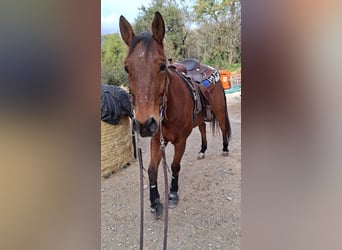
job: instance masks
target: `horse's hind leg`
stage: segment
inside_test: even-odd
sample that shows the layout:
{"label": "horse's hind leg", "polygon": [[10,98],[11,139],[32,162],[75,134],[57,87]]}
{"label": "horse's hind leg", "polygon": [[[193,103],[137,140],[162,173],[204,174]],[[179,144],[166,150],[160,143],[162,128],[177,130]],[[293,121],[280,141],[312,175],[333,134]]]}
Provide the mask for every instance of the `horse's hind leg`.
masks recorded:
{"label": "horse's hind leg", "polygon": [[213,102],[212,105],[212,109],[215,115],[216,119],[219,123],[220,128],[222,133],[223,143],[223,148],[222,155],[224,156],[228,156],[229,152],[228,148],[229,142],[231,135],[231,126],[230,122],[227,108],[226,99],[222,86],[221,86],[214,88],[215,94],[215,98],[212,98]]}
{"label": "horse's hind leg", "polygon": [[217,117],[216,119],[218,120],[220,128],[222,133],[223,143],[222,155],[224,156],[228,156],[229,152],[228,145],[229,145],[230,131],[230,123],[225,113],[220,113]]}
{"label": "horse's hind leg", "polygon": [[203,159],[205,156],[205,152],[207,148],[206,130],[206,125],[204,121],[202,123],[198,125],[201,135],[201,149],[199,153],[197,158],[199,159]]}
{"label": "horse's hind leg", "polygon": [[[227,124],[226,126],[227,121],[224,116],[224,114],[219,118],[218,116],[219,125],[221,129],[223,141],[223,145],[222,154],[224,156],[228,156],[229,152],[228,145],[229,145],[229,141],[228,138],[229,138],[227,129],[228,131]],[[223,115],[223,119],[222,117]]]}
{"label": "horse's hind leg", "polygon": [[149,180],[150,188],[150,192],[151,212],[155,214],[155,218],[159,219],[161,217],[162,213],[163,207],[160,201],[160,196],[158,190],[157,180],[158,174],[158,166],[160,162],[162,157],[160,149],[159,139],[158,138],[160,137],[152,137],[151,142],[151,150],[150,157],[151,157],[149,166],[148,171]]}
{"label": "horse's hind leg", "polygon": [[175,208],[177,205],[179,200],[178,193],[178,181],[180,169],[180,162],[184,153],[185,149],[186,141],[184,140],[182,141],[174,144],[174,156],[172,164],[171,163],[172,175],[170,188],[169,199],[169,208]]}

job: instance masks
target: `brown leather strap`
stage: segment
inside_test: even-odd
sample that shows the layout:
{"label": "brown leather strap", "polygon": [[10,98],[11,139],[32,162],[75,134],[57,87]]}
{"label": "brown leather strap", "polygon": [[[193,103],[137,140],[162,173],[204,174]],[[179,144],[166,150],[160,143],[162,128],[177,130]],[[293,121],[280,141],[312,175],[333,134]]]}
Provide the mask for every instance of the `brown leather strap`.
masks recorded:
{"label": "brown leather strap", "polygon": [[144,199],[143,180],[143,172],[144,166],[143,168],[142,152],[140,146],[137,151],[138,158],[139,162],[140,176],[140,221],[140,250],[143,250],[143,241],[144,215]]}

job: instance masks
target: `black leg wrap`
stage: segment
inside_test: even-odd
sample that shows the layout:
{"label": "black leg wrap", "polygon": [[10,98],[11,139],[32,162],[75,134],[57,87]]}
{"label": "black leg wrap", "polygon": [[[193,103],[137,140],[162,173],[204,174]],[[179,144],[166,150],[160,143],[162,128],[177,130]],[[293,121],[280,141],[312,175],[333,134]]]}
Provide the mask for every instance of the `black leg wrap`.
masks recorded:
{"label": "black leg wrap", "polygon": [[157,188],[157,184],[153,184],[151,185],[150,186],[150,194],[151,208],[153,205],[154,207],[156,203],[160,203],[160,199],[159,201],[160,196]]}
{"label": "black leg wrap", "polygon": [[173,174],[171,180],[171,184],[170,191],[173,192],[178,192],[178,176],[173,176]]}
{"label": "black leg wrap", "polygon": [[177,192],[178,192],[178,176],[172,176],[171,182],[171,186],[169,195],[168,200],[168,207],[171,208],[175,208],[177,206],[179,199]]}
{"label": "black leg wrap", "polygon": [[205,153],[206,149],[207,149],[207,145],[203,145],[202,143],[200,153]]}
{"label": "black leg wrap", "polygon": [[228,144],[223,144],[223,151],[228,152],[229,152],[228,148]]}
{"label": "black leg wrap", "polygon": [[151,205],[150,209],[156,219],[160,219],[162,215],[163,207],[163,206],[160,201],[160,198],[157,187],[157,184],[154,184],[150,185],[150,197]]}

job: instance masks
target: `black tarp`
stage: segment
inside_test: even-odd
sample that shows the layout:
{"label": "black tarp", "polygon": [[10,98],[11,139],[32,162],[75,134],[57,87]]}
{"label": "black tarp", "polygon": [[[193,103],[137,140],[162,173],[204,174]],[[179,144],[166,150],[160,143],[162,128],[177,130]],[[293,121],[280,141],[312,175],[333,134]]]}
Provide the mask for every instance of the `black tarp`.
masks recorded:
{"label": "black tarp", "polygon": [[115,125],[119,123],[121,116],[127,116],[132,117],[132,112],[130,98],[128,93],[124,89],[117,86],[101,84],[101,120],[110,124]]}

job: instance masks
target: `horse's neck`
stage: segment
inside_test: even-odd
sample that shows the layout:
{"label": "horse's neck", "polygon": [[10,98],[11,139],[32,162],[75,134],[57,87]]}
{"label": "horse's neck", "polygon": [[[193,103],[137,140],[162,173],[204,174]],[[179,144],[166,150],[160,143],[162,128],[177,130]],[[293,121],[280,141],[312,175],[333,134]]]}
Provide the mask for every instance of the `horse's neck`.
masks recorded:
{"label": "horse's neck", "polygon": [[186,97],[183,95],[188,94],[184,91],[186,91],[186,86],[182,79],[181,78],[176,72],[172,71],[170,71],[169,74],[169,79],[168,99],[168,104],[170,101],[173,105],[175,103],[183,97]]}
{"label": "horse's neck", "polygon": [[192,110],[193,108],[193,102],[192,97],[186,85],[186,84],[180,75],[173,71],[169,71],[169,83],[167,99],[167,103],[169,114],[177,116],[177,112],[188,112]]}

